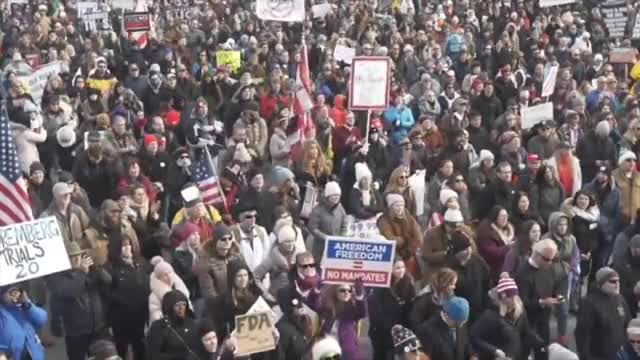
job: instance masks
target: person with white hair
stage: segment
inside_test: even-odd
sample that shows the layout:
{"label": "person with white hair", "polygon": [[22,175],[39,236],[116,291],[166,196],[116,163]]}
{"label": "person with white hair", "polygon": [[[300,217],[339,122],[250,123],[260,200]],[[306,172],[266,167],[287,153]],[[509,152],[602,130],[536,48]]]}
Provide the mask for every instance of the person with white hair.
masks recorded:
{"label": "person with white hair", "polygon": [[635,360],[640,359],[640,318],[636,317],[637,318],[632,319],[627,326],[626,333],[626,342],[622,349],[617,353],[616,360]]}

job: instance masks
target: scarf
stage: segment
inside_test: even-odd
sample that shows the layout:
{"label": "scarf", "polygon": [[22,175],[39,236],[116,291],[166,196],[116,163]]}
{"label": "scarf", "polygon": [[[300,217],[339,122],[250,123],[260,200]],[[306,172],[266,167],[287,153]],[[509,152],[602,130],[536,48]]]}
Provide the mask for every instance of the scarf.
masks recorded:
{"label": "scarf", "polygon": [[585,210],[579,208],[575,206],[571,206],[568,210],[570,217],[579,217],[587,221],[592,222],[597,222],[599,218],[600,214],[599,208],[597,206],[593,206]]}
{"label": "scarf", "polygon": [[503,229],[498,228],[498,227],[495,223],[491,223],[491,227],[495,230],[499,237],[505,245],[510,245],[513,243],[514,233],[512,225],[508,223]]}

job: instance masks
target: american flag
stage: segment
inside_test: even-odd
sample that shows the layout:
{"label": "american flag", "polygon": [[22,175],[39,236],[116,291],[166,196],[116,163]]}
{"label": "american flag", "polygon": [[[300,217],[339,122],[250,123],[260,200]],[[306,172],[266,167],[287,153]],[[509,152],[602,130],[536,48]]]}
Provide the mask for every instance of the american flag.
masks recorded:
{"label": "american flag", "polygon": [[198,160],[194,161],[192,168],[193,180],[197,185],[200,191],[204,203],[210,205],[224,204],[223,196],[220,190],[220,185],[218,179],[214,173],[211,163],[203,151],[200,155]]}
{"label": "american flag", "polygon": [[4,226],[17,223],[33,220],[33,216],[29,198],[21,171],[16,150],[16,146],[9,127],[9,119],[6,108],[3,102],[0,111],[0,226]]}
{"label": "american flag", "polygon": [[300,63],[297,68],[296,79],[296,87],[294,107],[295,114],[298,115],[298,127],[300,135],[300,140],[304,141],[304,135],[306,130],[314,126],[310,118],[309,113],[313,106],[311,83],[309,68],[308,63],[307,48],[303,39],[301,54],[301,58]]}

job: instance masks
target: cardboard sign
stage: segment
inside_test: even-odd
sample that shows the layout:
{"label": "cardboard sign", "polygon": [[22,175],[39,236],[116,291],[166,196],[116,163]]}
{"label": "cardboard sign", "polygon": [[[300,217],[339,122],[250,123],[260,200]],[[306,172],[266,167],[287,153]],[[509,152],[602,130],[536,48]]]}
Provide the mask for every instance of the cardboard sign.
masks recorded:
{"label": "cardboard sign", "polygon": [[577,1],[575,0],[540,0],[539,4],[541,8],[542,7],[546,7],[557,6],[575,3]]}
{"label": "cardboard sign", "polygon": [[351,64],[354,57],[355,57],[356,51],[355,49],[340,45],[336,45],[334,52],[334,57],[336,61],[341,61],[345,63],[350,65]]}
{"label": "cardboard sign", "polygon": [[350,85],[349,108],[353,110],[386,110],[389,103],[390,75],[390,61],[388,57],[355,57],[352,62],[351,81]]}
{"label": "cardboard sign", "polygon": [[235,356],[247,356],[255,353],[259,353],[275,349],[276,346],[273,334],[273,325],[269,312],[257,312],[254,313],[236,316],[235,321],[235,330],[237,334],[237,344]]}
{"label": "cardboard sign", "polygon": [[548,120],[553,120],[553,104],[554,103],[550,102],[545,103],[521,109],[522,121],[522,129],[528,129],[543,121]]}
{"label": "cardboard sign", "polygon": [[609,57],[609,63],[626,64],[631,64],[635,63],[637,50],[634,48],[617,48],[610,50],[608,55]]}
{"label": "cardboard sign", "polygon": [[300,22],[304,21],[305,15],[305,0],[256,0],[256,16],[262,20],[286,22]]}
{"label": "cardboard sign", "polygon": [[357,279],[362,279],[365,286],[374,287],[389,287],[391,282],[391,271],[393,266],[396,245],[395,241],[364,239],[340,237],[329,237],[326,242],[322,260],[322,279],[325,283],[334,284],[352,284]]}
{"label": "cardboard sign", "polygon": [[216,61],[218,66],[223,64],[230,65],[233,71],[234,72],[238,71],[241,66],[241,51],[216,51]]}
{"label": "cardboard sign", "polygon": [[151,21],[150,16],[148,12],[137,12],[133,13],[125,13],[123,19],[123,24],[125,31],[131,32],[136,31],[147,31],[151,29]]}
{"label": "cardboard sign", "polygon": [[555,89],[558,72],[559,66],[557,65],[553,65],[545,68],[545,70],[541,95],[543,97],[551,96],[554,93]]}
{"label": "cardboard sign", "polygon": [[31,92],[32,97],[36,104],[40,105],[45,86],[48,80],[51,75],[58,74],[62,71],[62,62],[58,61],[49,63],[39,68],[30,75],[18,77],[19,80],[26,84],[29,88]]}
{"label": "cardboard sign", "polygon": [[11,225],[0,228],[0,286],[29,280],[70,269],[70,264],[64,243],[63,237],[55,217],[47,217],[47,218]]}

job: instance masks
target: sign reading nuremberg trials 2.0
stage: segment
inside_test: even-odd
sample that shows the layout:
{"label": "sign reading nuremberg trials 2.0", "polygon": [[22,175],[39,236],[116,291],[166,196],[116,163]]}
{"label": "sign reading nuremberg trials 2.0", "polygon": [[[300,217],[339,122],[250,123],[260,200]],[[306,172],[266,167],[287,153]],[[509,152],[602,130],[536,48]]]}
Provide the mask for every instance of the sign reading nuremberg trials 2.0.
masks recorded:
{"label": "sign reading nuremberg trials 2.0", "polygon": [[62,235],[55,217],[47,217],[47,218],[11,225],[0,228],[0,286],[28,280],[70,269],[70,265]]}
{"label": "sign reading nuremberg trials 2.0", "polygon": [[326,242],[322,263],[322,278],[324,282],[332,284],[354,283],[356,279],[361,279],[366,287],[389,287],[391,282],[391,274],[395,253],[395,242],[386,240],[376,240],[340,237],[329,237]]}

